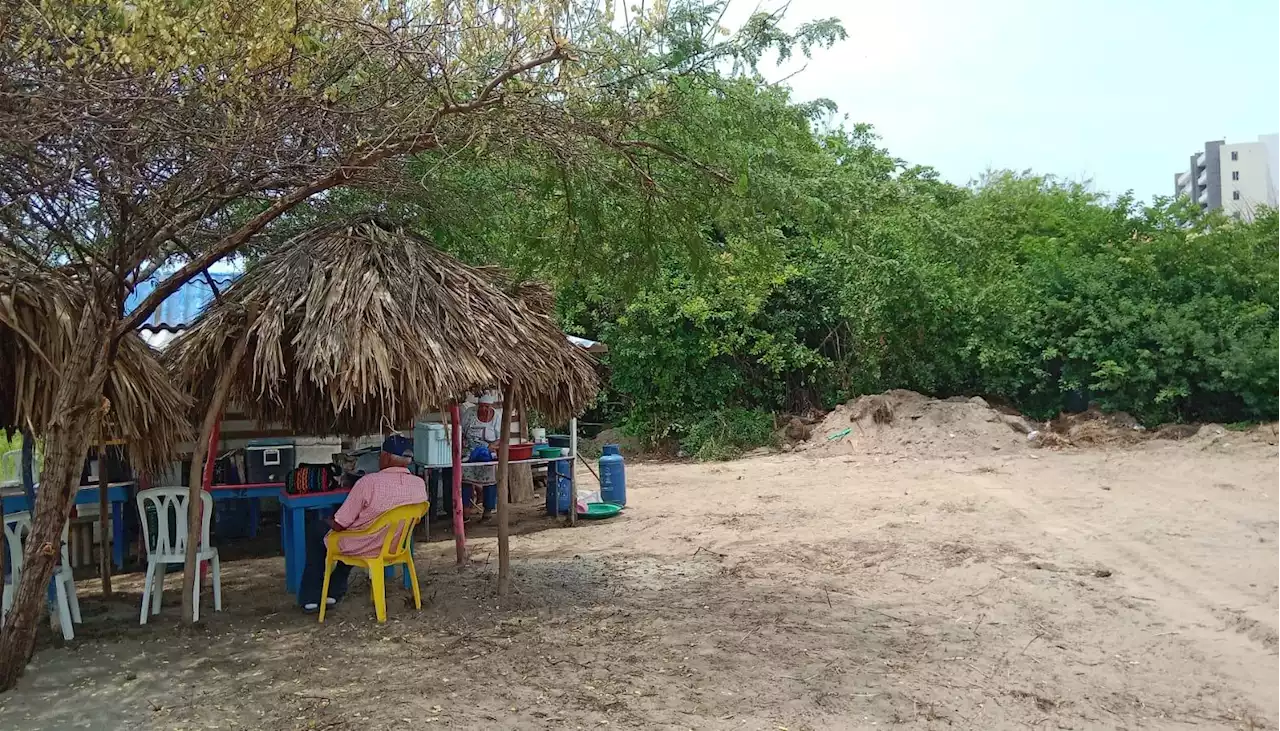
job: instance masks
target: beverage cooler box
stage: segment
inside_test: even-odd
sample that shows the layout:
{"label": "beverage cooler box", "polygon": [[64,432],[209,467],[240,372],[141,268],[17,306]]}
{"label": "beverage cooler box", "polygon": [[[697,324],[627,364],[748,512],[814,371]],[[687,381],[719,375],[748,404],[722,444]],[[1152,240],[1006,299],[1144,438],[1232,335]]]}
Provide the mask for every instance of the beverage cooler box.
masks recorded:
{"label": "beverage cooler box", "polygon": [[452,465],[452,452],[448,428],[444,424],[436,423],[419,422],[414,425],[413,436],[414,460],[421,465],[432,467],[447,467]]}
{"label": "beverage cooler box", "polygon": [[246,447],[246,484],[283,483],[289,472],[293,470],[296,464],[295,455],[296,448],[293,440],[252,440]]}
{"label": "beverage cooler box", "polygon": [[[245,474],[241,478],[240,484],[283,483],[295,464],[296,447],[292,440],[280,439],[250,440],[244,451]],[[244,537],[250,534],[251,511],[249,500],[227,500],[217,502],[214,516],[216,533],[220,538],[231,539]],[[263,498],[261,507],[264,512],[277,512],[276,500]],[[215,474],[215,483],[225,484]]]}

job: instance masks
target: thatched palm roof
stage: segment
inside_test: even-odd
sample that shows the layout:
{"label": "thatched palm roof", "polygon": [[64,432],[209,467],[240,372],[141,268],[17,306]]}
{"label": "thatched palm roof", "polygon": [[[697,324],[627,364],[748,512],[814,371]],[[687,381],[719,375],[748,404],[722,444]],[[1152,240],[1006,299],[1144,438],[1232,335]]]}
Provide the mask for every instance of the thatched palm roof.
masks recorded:
{"label": "thatched palm roof", "polygon": [[[10,432],[29,427],[38,438],[51,420],[55,388],[59,381],[58,364],[66,361],[73,347],[76,325],[84,306],[86,285],[70,268],[47,269],[34,267],[0,248],[0,430]],[[125,441],[132,464],[146,472],[163,468],[179,443],[190,439],[190,398],[177,388],[152,348],[132,332],[121,341],[103,393],[109,404],[103,428],[106,437]]]}
{"label": "thatched palm roof", "polygon": [[386,424],[405,425],[424,412],[438,410],[476,390],[501,386],[517,376],[524,401],[556,421],[585,410],[598,389],[592,359],[568,341],[552,316],[552,298],[547,287],[513,281],[499,269],[470,267],[434,248],[426,238],[369,216],[319,227],[287,241],[256,263],[167,348],[165,358],[181,385],[206,404],[243,328],[250,328],[248,348],[228,396],[258,421],[282,423],[307,434],[377,434]]}

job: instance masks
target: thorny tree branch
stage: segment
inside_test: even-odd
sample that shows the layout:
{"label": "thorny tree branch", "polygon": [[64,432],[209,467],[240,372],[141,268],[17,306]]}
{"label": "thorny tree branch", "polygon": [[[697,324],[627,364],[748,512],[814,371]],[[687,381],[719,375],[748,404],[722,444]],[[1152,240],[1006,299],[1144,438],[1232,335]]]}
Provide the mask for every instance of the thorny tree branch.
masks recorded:
{"label": "thorny tree branch", "polygon": [[[567,47],[558,45],[550,51],[507,69],[493,78],[474,99],[466,103],[445,105],[431,115],[431,122],[426,130],[398,139],[384,139],[357,152],[349,162],[277,199],[265,210],[253,217],[202,255],[191,260],[154,289],[116,328],[116,337],[138,328],[163,301],[185,283],[243,245],[277,218],[312,196],[351,181],[359,174],[390,158],[411,155],[440,146],[434,130],[443,118],[473,113],[502,102],[502,96],[497,93],[503,84],[523,73],[555,61],[568,58]],[[170,226],[176,232],[183,223]]]}
{"label": "thorny tree branch", "polygon": [[[183,263],[115,325],[117,339],[140,325],[180,286],[245,245],[300,204],[333,189],[368,180],[394,160],[430,150],[455,152],[476,145],[514,150],[530,143],[547,147],[556,159],[571,160],[598,143],[622,158],[651,194],[657,191],[645,152],[658,154],[728,184],[731,179],[661,141],[639,138],[639,122],[662,113],[646,106],[643,90],[608,81],[639,67],[630,61],[612,67],[607,57],[616,35],[591,24],[598,14],[569,14],[536,28],[497,14],[497,5],[473,17],[454,7],[439,17],[302,18],[297,4],[288,13],[295,32],[311,23],[328,23],[329,55],[302,53],[295,47],[248,73],[248,82],[227,93],[216,58],[197,76],[136,73],[107,63],[87,69],[66,67],[56,58],[24,58],[6,49],[0,54],[0,248],[48,268],[73,258],[93,268],[110,270],[118,284],[119,299],[182,258]],[[679,76],[725,55],[732,45],[722,43],[679,67],[649,73]],[[633,39],[630,53],[650,53],[661,38],[647,31]],[[490,53],[459,55],[476,40],[493,45]],[[579,52],[564,39],[577,37],[588,45]],[[242,63],[234,53],[225,64]],[[0,32],[11,41],[12,28]]]}

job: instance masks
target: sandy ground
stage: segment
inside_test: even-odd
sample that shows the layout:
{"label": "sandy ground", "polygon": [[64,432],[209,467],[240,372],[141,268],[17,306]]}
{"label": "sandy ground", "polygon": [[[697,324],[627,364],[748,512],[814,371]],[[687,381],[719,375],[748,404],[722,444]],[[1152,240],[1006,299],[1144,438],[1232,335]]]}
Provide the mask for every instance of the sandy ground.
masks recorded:
{"label": "sandy ground", "polygon": [[388,624],[375,625],[364,579],[324,626],[295,613],[283,591],[281,558],[225,562],[225,610],[194,630],[178,628],[174,574],[162,616],[148,627],[137,627],[137,577],[120,578],[121,598],[104,605],[92,581],[79,585],[87,620],[74,644],[41,649],[17,691],[0,696],[0,728],[7,729],[578,729],[1074,729],[1274,729],[1277,725],[1277,464],[1275,447],[1243,439],[1215,439],[1104,451],[996,450],[939,458],[838,449],[766,456],[718,465],[631,465],[630,506],[621,518],[566,530],[526,512],[513,543],[516,594],[499,608],[494,598],[494,541],[477,539],[470,568],[454,569],[451,542],[418,547],[426,607],[415,613],[401,588],[393,590]]}

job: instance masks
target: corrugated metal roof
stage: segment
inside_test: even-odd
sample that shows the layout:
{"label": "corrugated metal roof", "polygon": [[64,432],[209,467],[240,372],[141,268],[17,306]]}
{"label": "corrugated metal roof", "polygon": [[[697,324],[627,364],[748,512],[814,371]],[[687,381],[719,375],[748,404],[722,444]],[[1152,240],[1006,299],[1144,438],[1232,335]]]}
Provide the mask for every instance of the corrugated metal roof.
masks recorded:
{"label": "corrugated metal roof", "polygon": [[[183,329],[198,316],[201,311],[214,299],[214,293],[207,280],[202,277],[189,281],[166,299],[147,320],[141,328],[145,330],[178,332]],[[157,277],[140,283],[126,301],[125,306],[126,311],[131,311],[139,305],[144,298],[152,293],[161,278]],[[238,277],[240,273],[211,273],[210,277],[220,290],[231,284]]]}
{"label": "corrugated metal roof", "polygon": [[[205,307],[214,300],[214,294],[207,281],[202,277],[188,282],[167,298],[161,305],[139,328],[139,335],[154,348],[162,349],[195,320]],[[126,301],[126,311],[132,311],[148,295],[153,291],[159,279],[141,283]],[[609,352],[607,346],[599,342],[571,335],[565,335],[571,342],[593,354]],[[220,291],[235,281],[239,273],[210,274]]]}
{"label": "corrugated metal roof", "polygon": [[567,335],[568,340],[572,343],[586,350],[591,353],[596,354],[604,353],[608,352],[608,347],[603,343],[572,335]]}

